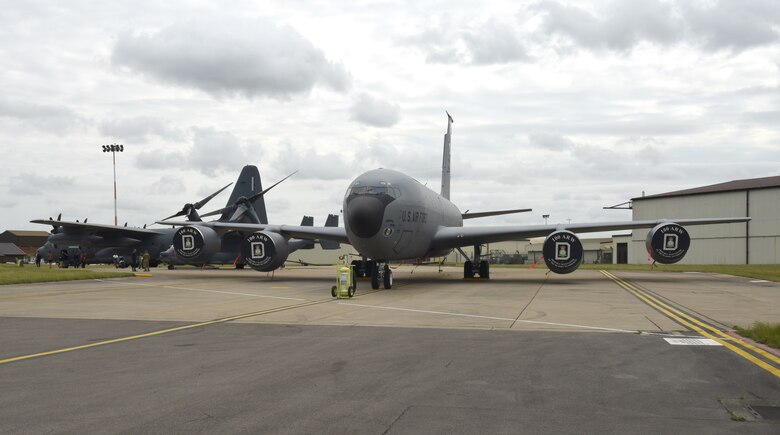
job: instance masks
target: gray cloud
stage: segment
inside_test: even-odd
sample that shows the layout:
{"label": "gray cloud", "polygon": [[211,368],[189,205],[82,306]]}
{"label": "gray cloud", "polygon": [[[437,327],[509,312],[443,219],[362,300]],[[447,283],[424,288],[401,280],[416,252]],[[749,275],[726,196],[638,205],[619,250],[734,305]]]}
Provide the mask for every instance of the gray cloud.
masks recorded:
{"label": "gray cloud", "polygon": [[142,116],[129,118],[109,119],[103,121],[98,125],[98,129],[101,134],[111,137],[116,140],[132,143],[146,143],[152,135],[162,138],[175,140],[181,138],[181,133],[168,126],[166,122],[157,118]]}
{"label": "gray cloud", "polygon": [[299,171],[295,176],[296,179],[319,180],[342,180],[353,176],[355,172],[352,163],[344,160],[344,155],[341,153],[320,152],[312,150],[295,149],[289,144],[282,147],[279,161],[283,172],[288,173],[295,171]]}
{"label": "gray cloud", "polygon": [[282,99],[310,92],[315,85],[321,84],[343,93],[350,85],[351,78],[341,64],[328,61],[322,51],[288,25],[278,25],[267,20],[205,20],[201,19],[174,24],[157,32],[126,34],[121,35],[113,49],[112,60],[113,64],[141,73],[165,83],[199,89],[217,97],[243,96],[248,97],[264,96]]}
{"label": "gray cloud", "polygon": [[142,169],[194,169],[208,176],[213,176],[219,172],[233,170],[244,166],[250,159],[251,153],[242,146],[238,138],[231,133],[210,128],[193,128],[192,146],[184,151],[175,151],[169,152],[158,150],[145,151],[138,154],[136,158],[136,166]]}
{"label": "gray cloud", "polygon": [[482,65],[499,64],[529,60],[527,49],[522,42],[518,30],[508,24],[493,18],[484,22],[471,24],[459,22],[449,17],[445,17],[430,27],[416,34],[399,39],[401,44],[415,46],[425,54],[426,61],[430,63]]}
{"label": "gray cloud", "polygon": [[31,173],[23,173],[9,178],[9,193],[17,195],[22,195],[41,194],[50,190],[73,186],[74,182],[74,177],[56,176],[43,176]]}
{"label": "gray cloud", "polygon": [[67,133],[75,129],[84,123],[84,119],[74,111],[64,106],[43,105],[21,101],[12,101],[4,98],[0,98],[0,119],[4,118],[14,121],[41,131],[58,134]]}
{"label": "gray cloud", "polygon": [[184,185],[178,178],[171,175],[163,175],[160,179],[149,185],[146,191],[150,193],[169,195],[179,195],[186,190]]}
{"label": "gray cloud", "polygon": [[778,26],[780,22],[780,11],[773,0],[760,1],[716,0],[708,2],[647,0],[635,2],[612,0],[595,13],[577,6],[544,0],[536,3],[530,7],[531,11],[542,14],[542,34],[554,34],[566,37],[572,44],[592,49],[604,49],[618,51],[629,51],[643,41],[665,46],[683,43],[689,43],[711,50],[728,49],[738,51],[778,42]]}
{"label": "gray cloud", "polygon": [[535,147],[553,151],[562,151],[571,149],[575,144],[569,139],[561,135],[552,133],[540,133],[538,134],[533,134],[528,136],[529,145]]}
{"label": "gray cloud", "polygon": [[364,124],[376,127],[389,127],[394,125],[400,120],[400,107],[396,104],[391,103],[377,99],[367,94],[363,93],[356,97],[354,102],[350,109],[351,115],[351,119]]}

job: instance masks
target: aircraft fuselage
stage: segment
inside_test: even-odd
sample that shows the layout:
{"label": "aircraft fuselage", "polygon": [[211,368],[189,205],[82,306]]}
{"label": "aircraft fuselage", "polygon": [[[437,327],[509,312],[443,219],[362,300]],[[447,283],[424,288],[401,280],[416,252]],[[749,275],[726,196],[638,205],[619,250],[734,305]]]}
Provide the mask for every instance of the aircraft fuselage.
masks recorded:
{"label": "aircraft fuselage", "polygon": [[438,228],[443,226],[452,227],[462,226],[462,215],[458,208],[447,199],[423,185],[415,179],[397,171],[386,169],[376,169],[358,176],[350,185],[345,195],[343,206],[346,233],[351,244],[360,254],[372,259],[391,260],[408,260],[445,255],[451,251],[431,251],[431,242]]}

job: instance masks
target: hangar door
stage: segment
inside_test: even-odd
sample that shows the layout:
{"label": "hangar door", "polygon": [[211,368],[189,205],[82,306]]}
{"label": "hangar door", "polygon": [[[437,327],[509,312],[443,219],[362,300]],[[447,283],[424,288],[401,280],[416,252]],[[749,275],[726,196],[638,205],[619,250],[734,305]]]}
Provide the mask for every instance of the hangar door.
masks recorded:
{"label": "hangar door", "polygon": [[628,243],[617,243],[617,264],[628,264]]}

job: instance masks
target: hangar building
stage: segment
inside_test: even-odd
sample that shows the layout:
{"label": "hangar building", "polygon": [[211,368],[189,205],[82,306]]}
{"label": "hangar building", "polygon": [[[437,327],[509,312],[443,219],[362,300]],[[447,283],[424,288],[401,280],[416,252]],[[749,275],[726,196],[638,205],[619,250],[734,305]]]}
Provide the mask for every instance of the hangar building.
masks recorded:
{"label": "hangar building", "polygon": [[[633,220],[646,220],[666,218],[751,217],[751,221],[743,223],[686,227],[691,237],[691,248],[679,264],[780,264],[780,176],[761,178],[738,180],[701,187],[641,197],[632,199]],[[631,264],[644,264],[648,262],[645,240],[648,230],[632,230],[632,236],[615,238],[615,250],[614,261],[624,260]]]}

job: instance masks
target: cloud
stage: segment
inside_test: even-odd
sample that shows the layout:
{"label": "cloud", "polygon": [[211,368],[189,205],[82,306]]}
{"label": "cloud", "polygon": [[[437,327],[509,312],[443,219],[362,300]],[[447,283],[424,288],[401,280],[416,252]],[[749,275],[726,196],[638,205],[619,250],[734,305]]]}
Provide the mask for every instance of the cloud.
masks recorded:
{"label": "cloud", "polygon": [[391,103],[377,99],[367,94],[363,93],[358,95],[350,109],[351,115],[351,119],[360,123],[376,127],[389,127],[394,125],[400,120],[400,107],[396,104]]}
{"label": "cloud", "polygon": [[538,134],[533,134],[528,136],[529,145],[535,147],[553,151],[562,151],[571,149],[575,144],[569,139],[561,135],[550,133],[540,133]]}
{"label": "cloud", "polygon": [[183,169],[187,170],[194,169],[208,176],[213,176],[222,171],[230,171],[244,166],[250,159],[250,152],[241,145],[239,139],[231,133],[210,128],[193,128],[192,146],[183,151],[174,151],[168,152],[160,150],[153,150],[139,153],[136,158],[136,166],[142,169]]}
{"label": "cloud", "polygon": [[180,195],[186,191],[184,184],[176,177],[169,175],[165,175],[147,187],[146,192],[150,193],[168,195]]}
{"label": "cloud", "polygon": [[152,135],[162,138],[175,140],[181,138],[181,133],[176,131],[167,125],[165,121],[156,118],[145,116],[138,116],[138,117],[114,119],[109,119],[105,120],[98,125],[98,129],[101,134],[111,137],[116,140],[131,143],[146,143]]}
{"label": "cloud", "polygon": [[614,0],[605,3],[603,7],[593,11],[576,6],[545,0],[536,3],[529,7],[530,11],[540,14],[542,21],[540,33],[544,35],[552,34],[562,36],[573,45],[596,50],[603,49],[620,52],[629,51],[641,43],[647,42],[663,46],[685,43],[715,51],[725,49],[740,51],[759,46],[777,43],[780,12],[772,0],[747,2],[734,0],[716,0],[705,2],[688,1],[670,2],[659,0],[648,0],[633,2]]}
{"label": "cloud", "polygon": [[40,194],[50,190],[58,189],[73,186],[74,182],[74,177],[55,176],[45,176],[29,173],[23,173],[18,175],[10,177],[8,190],[11,194],[20,195],[27,195]]}
{"label": "cloud", "polygon": [[216,97],[243,96],[249,98],[261,96],[283,99],[310,92],[315,85],[321,84],[339,92],[347,91],[352,78],[341,64],[327,60],[322,52],[289,25],[278,25],[268,20],[228,19],[199,19],[175,24],[156,32],[139,32],[121,35],[113,49],[112,60],[114,64],[148,76],[164,83],[201,90]]}
{"label": "cloud", "polygon": [[354,176],[353,163],[345,160],[343,153],[323,153],[309,149],[295,149],[289,144],[282,147],[279,159],[283,173],[291,173],[296,170],[299,171],[295,176],[296,179],[310,180],[342,180]]}
{"label": "cloud", "polygon": [[0,118],[4,118],[18,122],[41,131],[59,134],[67,133],[75,129],[84,123],[84,119],[74,111],[64,106],[44,105],[20,101],[16,101],[0,98]]}
{"label": "cloud", "polygon": [[454,19],[448,16],[441,19],[422,32],[399,39],[401,44],[415,46],[425,54],[428,63],[483,65],[500,64],[530,60],[527,49],[521,41],[519,32],[513,25],[500,21],[496,18],[491,18],[483,22],[475,23],[469,23]]}

